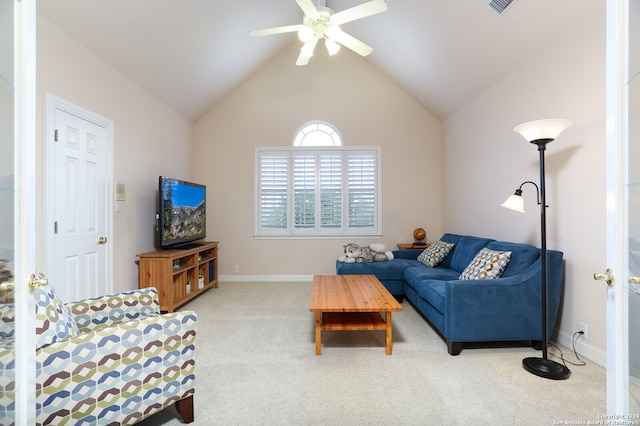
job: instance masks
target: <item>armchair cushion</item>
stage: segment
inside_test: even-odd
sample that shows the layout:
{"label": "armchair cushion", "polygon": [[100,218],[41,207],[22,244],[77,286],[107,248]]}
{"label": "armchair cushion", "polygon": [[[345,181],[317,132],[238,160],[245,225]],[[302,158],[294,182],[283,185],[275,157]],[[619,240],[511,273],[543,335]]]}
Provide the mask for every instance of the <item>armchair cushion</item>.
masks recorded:
{"label": "armchair cushion", "polygon": [[64,305],[57,296],[52,286],[48,284],[36,289],[33,294],[35,299],[36,327],[36,347],[41,348],[56,342],[77,336],[78,334],[78,328],[68,309]]}

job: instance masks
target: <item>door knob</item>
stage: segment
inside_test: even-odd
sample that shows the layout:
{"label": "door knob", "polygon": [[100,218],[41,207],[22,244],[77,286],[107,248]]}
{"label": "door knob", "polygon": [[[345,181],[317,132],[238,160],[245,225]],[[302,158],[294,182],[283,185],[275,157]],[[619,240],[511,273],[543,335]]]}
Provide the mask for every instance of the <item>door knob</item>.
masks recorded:
{"label": "door knob", "polygon": [[595,280],[606,281],[609,287],[613,287],[614,283],[614,279],[613,270],[609,268],[603,273],[594,273],[594,278]]}
{"label": "door knob", "polygon": [[30,292],[33,293],[38,289],[44,287],[48,285],[48,279],[41,273],[36,273],[30,275],[28,284]]}
{"label": "door knob", "polygon": [[103,236],[102,236],[98,238],[98,243],[99,245],[103,245],[107,243],[107,238]]}

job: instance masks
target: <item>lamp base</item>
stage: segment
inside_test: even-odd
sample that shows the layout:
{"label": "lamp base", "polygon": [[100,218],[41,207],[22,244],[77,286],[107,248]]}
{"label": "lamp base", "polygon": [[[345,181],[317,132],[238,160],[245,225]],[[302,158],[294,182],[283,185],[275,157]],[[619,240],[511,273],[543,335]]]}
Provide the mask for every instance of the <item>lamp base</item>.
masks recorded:
{"label": "lamp base", "polygon": [[543,358],[530,357],[523,359],[523,368],[529,372],[544,378],[556,380],[564,380],[569,378],[571,371],[565,366],[554,361]]}

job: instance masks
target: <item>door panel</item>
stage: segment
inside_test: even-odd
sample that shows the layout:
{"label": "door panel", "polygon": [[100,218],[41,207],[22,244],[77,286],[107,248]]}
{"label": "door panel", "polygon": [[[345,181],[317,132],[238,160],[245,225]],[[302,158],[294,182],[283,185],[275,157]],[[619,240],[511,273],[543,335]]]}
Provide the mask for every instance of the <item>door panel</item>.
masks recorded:
{"label": "door panel", "polygon": [[52,254],[55,260],[52,264],[53,272],[52,282],[63,301],[73,301],[106,294],[112,290],[109,278],[109,253],[108,246],[102,242],[108,236],[109,228],[110,160],[111,152],[110,129],[102,123],[98,124],[94,122],[62,108],[54,108],[55,133],[58,141],[53,143],[53,161],[51,166],[55,169],[53,180],[47,190],[53,192],[53,249]]}

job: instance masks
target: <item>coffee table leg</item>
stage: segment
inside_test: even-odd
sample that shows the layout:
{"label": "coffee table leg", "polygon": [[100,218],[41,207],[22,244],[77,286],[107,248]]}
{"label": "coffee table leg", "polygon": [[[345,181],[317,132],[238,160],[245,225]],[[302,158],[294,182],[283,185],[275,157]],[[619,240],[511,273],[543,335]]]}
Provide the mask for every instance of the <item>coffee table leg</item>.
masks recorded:
{"label": "coffee table leg", "polygon": [[392,314],[391,312],[387,312],[385,313],[386,319],[386,354],[388,355],[392,355]]}
{"label": "coffee table leg", "polygon": [[316,312],[315,329],[316,354],[317,356],[321,355],[321,312]]}

